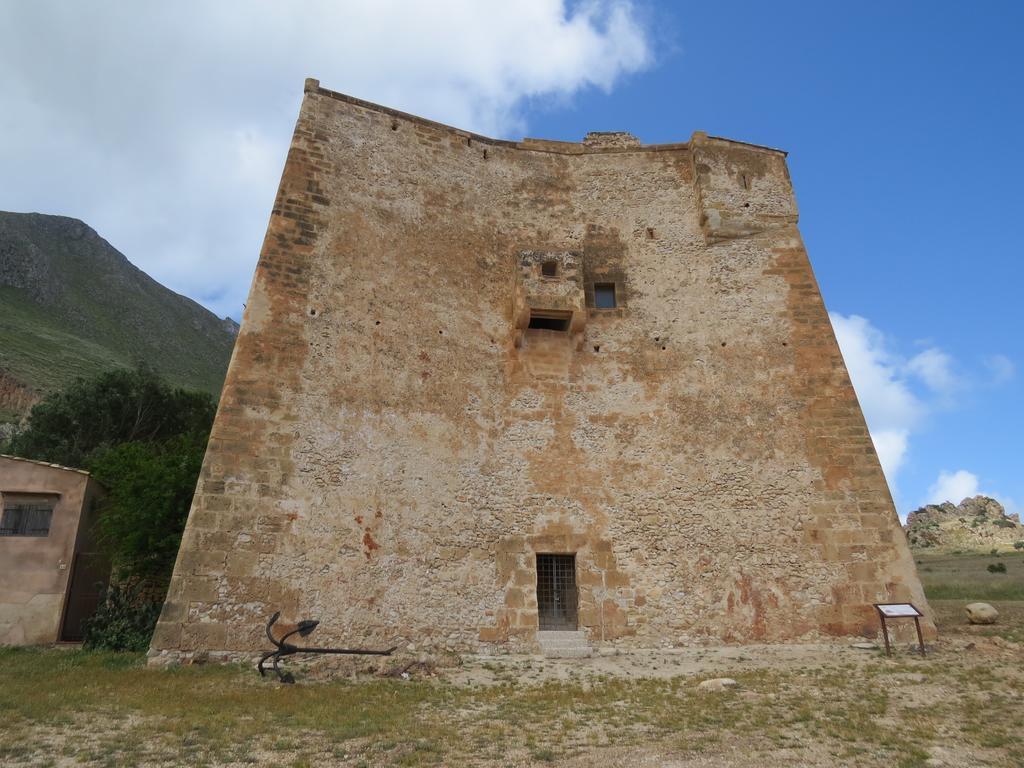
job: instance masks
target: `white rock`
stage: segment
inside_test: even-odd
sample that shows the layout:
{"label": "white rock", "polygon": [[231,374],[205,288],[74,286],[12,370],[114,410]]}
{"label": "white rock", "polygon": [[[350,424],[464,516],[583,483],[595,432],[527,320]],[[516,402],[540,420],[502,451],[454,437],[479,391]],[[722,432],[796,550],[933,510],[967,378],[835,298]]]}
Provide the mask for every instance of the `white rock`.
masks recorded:
{"label": "white rock", "polygon": [[716,678],[714,679],[704,680],[697,685],[697,689],[705,691],[723,691],[737,686],[737,682],[733,679],[729,678]]}
{"label": "white rock", "polygon": [[[903,673],[896,672],[886,675],[886,681],[897,684],[906,683],[916,684],[925,682],[926,676],[920,673]],[[916,646],[911,646],[912,649],[916,649]]]}
{"label": "white rock", "polygon": [[967,614],[968,619],[971,624],[994,624],[999,616],[998,612],[994,607],[989,604],[981,602],[976,602],[967,605],[965,609]]}

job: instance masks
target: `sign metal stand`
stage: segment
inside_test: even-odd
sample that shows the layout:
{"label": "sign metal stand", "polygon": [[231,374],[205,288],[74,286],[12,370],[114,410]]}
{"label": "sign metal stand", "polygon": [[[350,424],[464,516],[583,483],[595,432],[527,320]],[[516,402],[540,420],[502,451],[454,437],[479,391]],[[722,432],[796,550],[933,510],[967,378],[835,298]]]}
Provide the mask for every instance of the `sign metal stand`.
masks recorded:
{"label": "sign metal stand", "polygon": [[910,603],[882,603],[874,605],[880,617],[887,656],[891,656],[891,647],[887,629],[886,619],[894,618],[913,618],[915,624],[920,650],[922,657],[926,655],[920,623],[923,613]]}

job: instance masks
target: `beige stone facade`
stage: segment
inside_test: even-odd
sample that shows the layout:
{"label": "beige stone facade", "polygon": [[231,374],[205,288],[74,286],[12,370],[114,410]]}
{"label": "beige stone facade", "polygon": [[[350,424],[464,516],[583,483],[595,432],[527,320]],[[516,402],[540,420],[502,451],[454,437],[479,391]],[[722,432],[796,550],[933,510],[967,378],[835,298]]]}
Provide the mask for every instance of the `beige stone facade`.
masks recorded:
{"label": "beige stone facade", "polygon": [[81,620],[91,614],[96,604],[96,587],[92,580],[94,576],[105,578],[110,568],[104,568],[105,559],[95,556],[92,526],[102,490],[85,471],[7,456],[0,457],[0,645],[34,645],[81,639]]}
{"label": "beige stone facade", "polygon": [[928,611],[915,569],[797,228],[797,210],[783,152],[695,133],[689,142],[645,147],[628,134],[590,134],[583,143],[495,141],[334,93],[309,80],[164,611],[152,644],[155,658],[199,651],[250,653],[266,645],[261,629],[270,613],[321,619],[320,642],[473,649],[534,649],[538,630],[537,555],[574,554],[578,626],[592,643],[656,647],[695,642],[786,641],[877,632],[873,601],[910,600]]}

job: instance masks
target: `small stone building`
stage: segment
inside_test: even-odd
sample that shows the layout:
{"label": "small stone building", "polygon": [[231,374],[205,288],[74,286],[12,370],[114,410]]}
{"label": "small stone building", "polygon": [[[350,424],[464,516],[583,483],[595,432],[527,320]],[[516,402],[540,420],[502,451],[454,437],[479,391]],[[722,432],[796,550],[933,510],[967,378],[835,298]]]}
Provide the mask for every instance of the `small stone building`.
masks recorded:
{"label": "small stone building", "polygon": [[0,645],[48,644],[60,641],[76,642],[82,640],[82,622],[93,614],[98,604],[100,589],[97,585],[109,577],[109,564],[96,550],[92,528],[102,489],[86,471],[0,454],[0,621]]}
{"label": "small stone building", "polygon": [[797,209],[783,151],[695,133],[688,142],[646,146],[627,133],[591,133],[580,143],[490,139],[323,89],[312,79],[307,87],[152,653],[159,660],[198,652],[247,655],[267,644],[262,629],[270,614],[322,620],[319,642],[471,650],[534,650],[550,631],[576,631],[584,643],[658,647],[685,643],[787,641],[878,632],[873,602],[908,599],[928,611],[911,556],[797,228]]}

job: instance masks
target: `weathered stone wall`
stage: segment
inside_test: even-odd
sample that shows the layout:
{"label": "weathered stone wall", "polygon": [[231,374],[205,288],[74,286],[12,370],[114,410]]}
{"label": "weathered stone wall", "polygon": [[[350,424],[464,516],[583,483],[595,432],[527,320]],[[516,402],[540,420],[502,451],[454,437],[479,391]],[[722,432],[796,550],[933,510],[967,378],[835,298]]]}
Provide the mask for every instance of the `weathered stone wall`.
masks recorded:
{"label": "weathered stone wall", "polygon": [[[797,230],[796,208],[782,152],[696,135],[691,143],[644,147],[620,134],[591,134],[585,143],[490,140],[329,92],[309,81],[153,651],[157,657],[197,651],[250,652],[265,645],[261,626],[275,609],[287,619],[318,617],[322,643],[411,643],[418,647],[531,647],[537,627],[535,553],[576,552],[581,624],[593,641],[657,646],[696,641],[771,641],[875,632],[874,600],[925,599]],[[573,318],[570,332],[527,328],[531,303],[553,295]],[[594,283],[614,283],[617,308],[594,309]],[[539,272],[545,253],[568,268],[548,286]]]}

